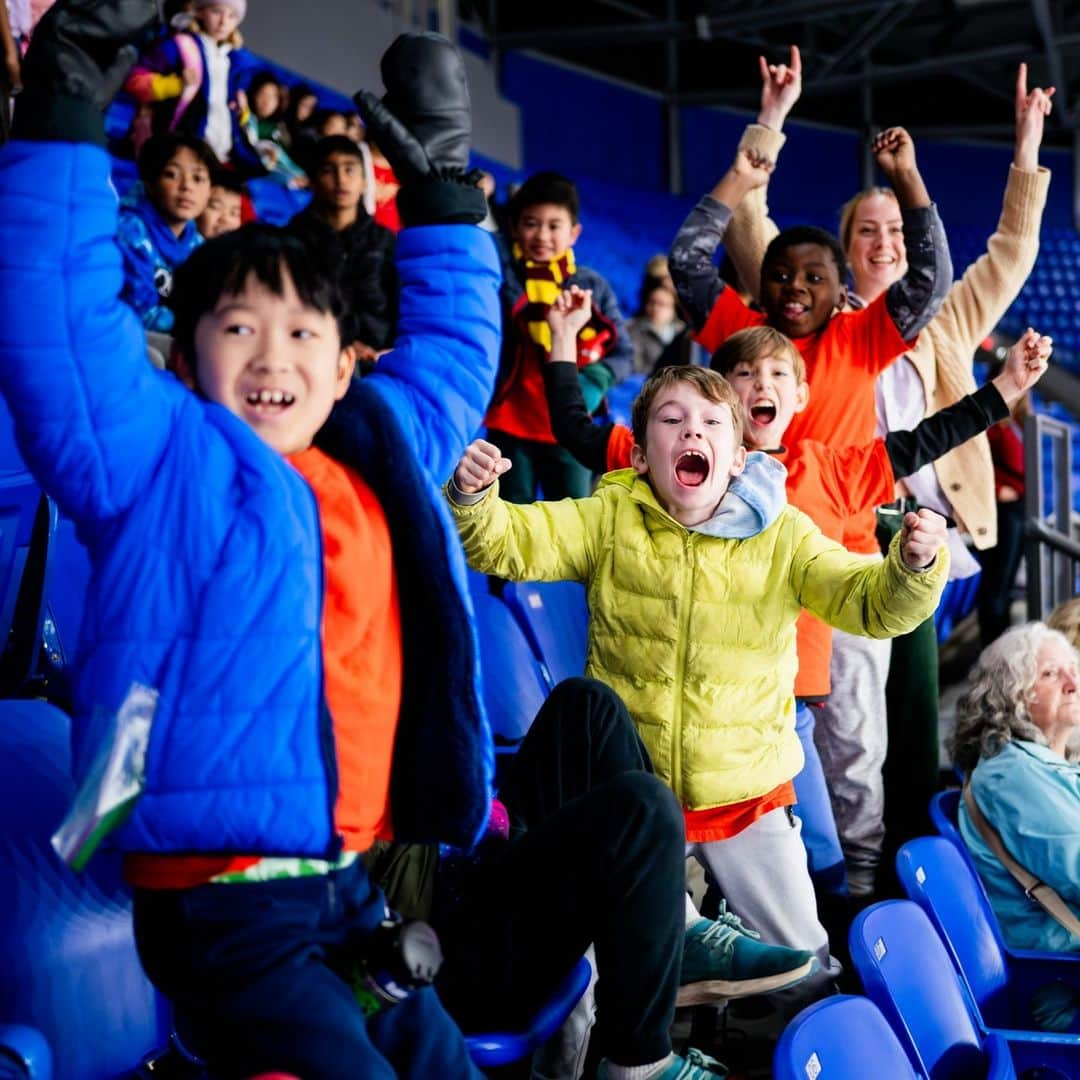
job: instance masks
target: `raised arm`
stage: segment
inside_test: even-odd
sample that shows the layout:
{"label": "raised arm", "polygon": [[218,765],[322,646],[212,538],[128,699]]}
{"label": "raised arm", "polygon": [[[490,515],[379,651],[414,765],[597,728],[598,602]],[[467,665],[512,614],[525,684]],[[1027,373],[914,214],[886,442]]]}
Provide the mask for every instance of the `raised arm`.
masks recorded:
{"label": "raised arm", "polygon": [[1016,133],[1014,155],[1009,171],[1001,215],[996,229],[988,241],[987,251],[966,269],[961,279],[953,285],[935,319],[935,329],[970,366],[971,358],[979,344],[996,326],[1016,298],[1032,270],[1039,250],[1039,235],[1051,174],[1037,163],[1045,119],[1051,113],[1054,88],[1027,90],[1027,67],[1022,63],[1018,71],[1015,94]]}
{"label": "raised arm", "polygon": [[906,341],[912,341],[937,313],[952,283],[952,264],[945,231],[917,167],[913,141],[906,130],[894,126],[882,132],[874,138],[873,149],[877,162],[894,190],[901,212],[908,265],[905,274],[888,288],[885,300],[886,308],[900,335]]}
{"label": "raised arm", "polygon": [[948,576],[948,553],[945,544],[945,520],[931,510],[906,514],[904,524],[883,561],[875,562],[849,552],[839,544],[824,537],[816,528],[808,528],[792,560],[790,579],[799,603],[830,625],[848,633],[877,638],[887,638],[911,631],[934,612]]}
{"label": "raised arm", "polygon": [[[748,125],[740,141],[739,150],[749,150],[766,158],[775,164],[786,139],[782,132],[787,117],[801,94],[801,56],[797,46],[791,45],[789,64],[769,64],[764,56],[758,56],[762,87],[761,105],[756,123]],[[748,193],[735,209],[725,240],[725,249],[735,267],[740,283],[755,301],[759,299],[761,270],[766,248],[779,230],[769,216],[766,185]]]}
{"label": "raised arm", "polygon": [[613,427],[612,423],[594,424],[590,417],[581,387],[577,365],[577,336],[591,317],[592,292],[572,286],[569,290],[563,291],[549,307],[546,318],[551,329],[552,343],[549,358],[543,369],[543,374],[553,433],[557,442],[587,468],[594,472],[607,472],[607,448]]}
{"label": "raised arm", "polygon": [[[383,101],[363,90],[355,98],[367,126],[402,184],[397,203],[405,226],[397,241],[397,268],[401,284],[397,337],[394,349],[379,360],[375,372],[349,393],[376,393],[401,426],[416,455],[438,483],[449,475],[468,441],[478,429],[493,388],[500,340],[499,261],[491,237],[476,225],[486,217],[486,200],[467,171],[471,125],[470,105],[463,60],[455,47],[439,35],[415,35],[399,39],[380,64],[388,89]],[[331,418],[331,426],[349,422],[349,397]]]}
{"label": "raised arm", "polygon": [[766,184],[774,164],[757,151],[740,149],[732,166],[711,192],[694,207],[678,231],[669,253],[669,269],[682,306],[694,331],[701,331],[725,287],[715,263],[715,256],[731,220],[733,210],[749,192]]}
{"label": "raised arm", "polygon": [[13,414],[20,449],[39,482],[76,521],[113,517],[137,500],[168,443],[175,416],[194,399],[174,378],[155,371],[146,360],[144,333],[133,310],[119,298],[123,281],[121,256],[115,240],[117,215],[101,112],[135,55],[125,47],[157,19],[154,0],[119,0],[107,5],[85,0],[54,6],[39,24],[24,66],[25,88],[16,110],[13,137],[0,156],[0,388]]}
{"label": "raised arm", "polygon": [[494,445],[478,439],[468,447],[447,487],[448,498],[470,566],[477,571],[516,581],[588,580],[596,560],[602,516],[601,500],[597,497],[520,505],[508,503],[497,497],[496,479],[512,466]]}
{"label": "raised arm", "polygon": [[989,383],[952,405],[925,419],[914,430],[890,432],[885,438],[886,449],[896,478],[906,477],[1008,416],[1012,406],[1036,384],[1046,370],[1053,341],[1029,328],[1010,350],[1004,370]]}

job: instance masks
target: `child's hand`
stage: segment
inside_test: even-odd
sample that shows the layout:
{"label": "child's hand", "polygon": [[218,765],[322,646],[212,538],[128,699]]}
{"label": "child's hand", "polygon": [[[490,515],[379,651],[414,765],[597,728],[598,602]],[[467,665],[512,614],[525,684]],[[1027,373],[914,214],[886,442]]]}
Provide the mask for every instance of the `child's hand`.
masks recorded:
{"label": "child's hand", "polygon": [[744,148],[737,155],[731,171],[741,184],[744,193],[766,185],[775,167],[775,163],[759,151],[749,148]]}
{"label": "child's hand", "polygon": [[902,127],[892,127],[878,134],[873,140],[872,149],[878,165],[891,184],[898,178],[916,171],[916,161],[913,141],[909,133]]}
{"label": "child's hand", "polygon": [[1046,370],[1053,345],[1052,339],[1047,336],[1041,336],[1033,329],[1029,327],[1017,342],[1009,349],[1003,371],[992,380],[994,385],[1010,408],[1035,384]]}
{"label": "child's hand", "polygon": [[1045,118],[1050,115],[1052,108],[1051,99],[1055,92],[1054,86],[1044,89],[1036,87],[1027,93],[1027,63],[1021,63],[1018,69],[1015,94],[1015,124],[1016,128],[1015,149],[1013,164],[1018,168],[1032,172],[1038,169],[1038,152],[1042,141]]}
{"label": "child's hand", "polygon": [[939,551],[946,544],[947,526],[943,516],[927,508],[922,508],[915,512],[909,512],[905,514],[901,532],[900,548],[903,561],[910,569],[919,570],[929,567],[936,557]]}
{"label": "child's hand", "polygon": [[757,119],[759,123],[780,132],[787,116],[801,95],[801,59],[798,47],[791,45],[789,64],[770,65],[764,56],[759,56],[759,66],[762,82],[761,108]]}
{"label": "child's hand", "polygon": [[471,443],[460,460],[453,477],[453,483],[463,494],[475,494],[483,491],[511,468],[512,462],[502,456],[497,446],[478,438]]}
{"label": "child's hand", "polygon": [[[563,291],[549,307],[546,318],[551,329],[553,338],[562,337],[574,339],[590,320],[592,313],[592,292],[574,285]],[[555,357],[553,348],[552,359],[569,359],[576,362],[576,356],[564,357]]]}

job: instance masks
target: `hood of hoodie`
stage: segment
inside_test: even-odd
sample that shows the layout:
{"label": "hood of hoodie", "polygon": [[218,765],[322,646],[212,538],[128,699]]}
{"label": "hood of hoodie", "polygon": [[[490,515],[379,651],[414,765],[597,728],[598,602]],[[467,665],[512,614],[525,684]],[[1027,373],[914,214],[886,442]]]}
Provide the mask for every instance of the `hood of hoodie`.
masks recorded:
{"label": "hood of hoodie", "polygon": [[773,455],[753,450],[747,456],[743,472],[733,479],[712,516],[706,521],[694,526],[683,526],[673,520],[660,505],[647,479],[629,468],[609,472],[602,477],[599,486],[616,485],[628,488],[634,498],[670,520],[673,526],[720,538],[745,539],[756,535],[772,525],[787,504],[786,491],[787,470]]}
{"label": "hood of hoodie", "polygon": [[188,222],[179,236],[175,235],[169,225],[150,201],[142,183],[138,181],[121,202],[122,208],[137,215],[144,223],[153,243],[166,262],[174,268],[184,261],[202,241],[194,221]]}

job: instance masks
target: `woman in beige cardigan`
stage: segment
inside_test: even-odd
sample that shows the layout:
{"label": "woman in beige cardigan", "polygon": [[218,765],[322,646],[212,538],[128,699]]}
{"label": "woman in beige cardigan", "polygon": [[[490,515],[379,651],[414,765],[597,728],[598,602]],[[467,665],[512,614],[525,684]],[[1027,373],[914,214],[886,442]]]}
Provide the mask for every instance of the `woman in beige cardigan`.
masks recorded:
{"label": "woman in beige cardigan", "polygon": [[[829,781],[853,894],[873,893],[887,822],[890,849],[929,827],[926,805],[937,786],[938,762],[936,639],[931,621],[915,633],[893,641],[893,670],[889,682],[889,724],[886,736],[885,680],[889,669],[888,645],[839,634],[834,637],[832,696],[820,713],[816,737]],[[974,390],[973,354],[1013,303],[1034,265],[1050,176],[1037,159],[1053,89],[1026,91],[1026,65],[1020,64],[1016,87],[1016,140],[1001,217],[984,253],[953,286],[939,313],[920,335],[917,344],[880,377],[878,399],[879,433],[909,427]],[[992,464],[985,436],[977,437],[899,485],[897,491],[954,517],[979,550],[996,544],[996,511]],[[841,218],[841,239],[851,267],[854,288],[849,302],[856,308],[870,302],[903,274],[906,262],[899,210],[891,191],[876,188],[853,197]],[[749,125],[741,143],[775,160],[783,144],[782,125],[801,90],[801,64],[795,47],[789,65],[770,66],[762,59],[762,109],[756,124]],[[742,282],[757,295],[763,252],[777,230],[768,215],[763,188],[741,201],[724,241]],[[954,561],[974,573],[976,565],[954,532]],[[892,742],[892,752],[885,762],[886,742]]]}

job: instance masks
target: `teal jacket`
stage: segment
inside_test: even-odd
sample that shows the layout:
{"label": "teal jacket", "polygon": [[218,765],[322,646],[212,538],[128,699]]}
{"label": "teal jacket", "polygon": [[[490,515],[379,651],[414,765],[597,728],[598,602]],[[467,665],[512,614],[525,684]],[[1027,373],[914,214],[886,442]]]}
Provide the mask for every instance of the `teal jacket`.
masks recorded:
{"label": "teal jacket", "polygon": [[[1004,847],[1013,858],[1037,877],[1051,886],[1080,915],[1080,764],[1068,762],[1047,747],[1028,741],[1012,740],[995,757],[981,758],[971,777],[972,792],[985,817],[1000,833]],[[960,831],[980,874],[1008,945],[1014,948],[1061,952],[1080,951],[1080,940],[1051,918],[1027,896],[976,831],[961,800],[959,815]]]}

